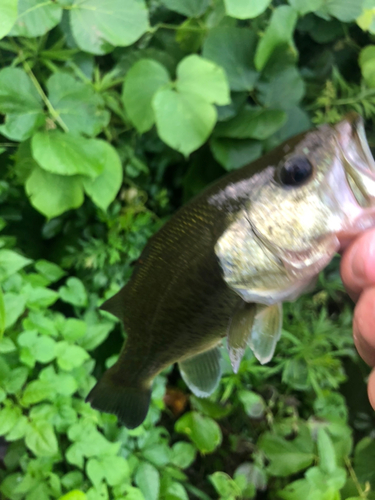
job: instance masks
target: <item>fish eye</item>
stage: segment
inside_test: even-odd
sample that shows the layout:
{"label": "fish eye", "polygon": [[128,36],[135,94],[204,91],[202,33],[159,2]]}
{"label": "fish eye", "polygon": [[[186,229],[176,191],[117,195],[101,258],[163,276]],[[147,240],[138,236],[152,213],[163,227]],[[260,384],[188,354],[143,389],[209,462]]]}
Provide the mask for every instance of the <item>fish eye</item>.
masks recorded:
{"label": "fish eye", "polygon": [[292,158],[284,163],[281,167],[279,171],[279,179],[282,184],[288,186],[298,186],[304,183],[311,175],[313,171],[313,167],[309,161],[306,157],[301,156]]}

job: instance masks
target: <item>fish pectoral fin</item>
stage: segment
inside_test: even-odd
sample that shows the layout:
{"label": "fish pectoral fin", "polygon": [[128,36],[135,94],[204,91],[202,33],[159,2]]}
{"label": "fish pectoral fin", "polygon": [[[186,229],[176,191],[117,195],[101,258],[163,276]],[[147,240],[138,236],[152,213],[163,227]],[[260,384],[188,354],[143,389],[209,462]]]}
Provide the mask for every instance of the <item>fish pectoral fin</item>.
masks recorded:
{"label": "fish pectoral fin", "polygon": [[248,343],[254,354],[261,364],[265,364],[271,360],[273,356],[277,342],[280,338],[282,327],[282,304],[278,303],[270,306],[257,305],[256,309],[256,313],[252,330]]}
{"label": "fish pectoral fin", "polygon": [[86,402],[90,403],[92,407],[100,411],[115,414],[123,425],[129,429],[133,429],[142,424],[148,412],[151,394],[151,387],[144,387],[140,386],[128,387],[117,381],[115,377],[111,375],[110,370],[108,370],[90,392],[86,398]]}
{"label": "fish pectoral fin", "polygon": [[184,381],[191,391],[198,397],[207,397],[212,394],[218,385],[221,377],[221,353],[219,347],[214,348],[206,351],[186,359],[178,363],[181,375]]}
{"label": "fish pectoral fin", "polygon": [[256,312],[256,305],[252,303],[247,303],[242,301],[236,310],[232,318],[228,331],[227,341],[229,356],[234,373],[237,373],[251,334]]}

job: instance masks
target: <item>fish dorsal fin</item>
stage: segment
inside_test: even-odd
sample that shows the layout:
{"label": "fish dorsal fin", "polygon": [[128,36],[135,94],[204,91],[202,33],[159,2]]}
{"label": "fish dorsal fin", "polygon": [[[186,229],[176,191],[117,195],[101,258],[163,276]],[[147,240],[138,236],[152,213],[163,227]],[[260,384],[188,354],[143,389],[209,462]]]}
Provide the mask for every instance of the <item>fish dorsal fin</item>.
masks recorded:
{"label": "fish dorsal fin", "polygon": [[238,373],[239,366],[249,341],[253,325],[256,312],[256,305],[252,303],[247,303],[242,301],[236,310],[232,318],[229,328],[227,341],[229,356],[234,373]]}
{"label": "fish dorsal fin", "polygon": [[271,360],[273,356],[277,342],[280,338],[282,327],[282,303],[278,303],[270,306],[257,305],[256,313],[252,330],[248,343],[254,354],[261,364],[265,364]]}
{"label": "fish dorsal fin", "polygon": [[112,314],[122,321],[124,320],[125,304],[125,300],[126,292],[125,290],[126,286],[122,287],[117,293],[103,303],[100,307],[100,309],[108,312]]}
{"label": "fish dorsal fin", "polygon": [[221,377],[221,353],[219,347],[214,348],[186,359],[178,363],[181,375],[184,381],[191,391],[198,397],[208,397],[217,387]]}

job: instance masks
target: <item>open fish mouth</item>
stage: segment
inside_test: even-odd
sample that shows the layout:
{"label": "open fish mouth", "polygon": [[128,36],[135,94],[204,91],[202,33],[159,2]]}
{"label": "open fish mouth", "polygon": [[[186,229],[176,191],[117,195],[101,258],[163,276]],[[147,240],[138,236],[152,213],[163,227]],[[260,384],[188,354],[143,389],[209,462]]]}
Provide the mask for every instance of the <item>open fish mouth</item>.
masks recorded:
{"label": "open fish mouth", "polygon": [[342,228],[336,234],[342,250],[360,233],[367,229],[375,227],[375,162],[367,141],[362,117],[356,113],[350,113],[344,120],[337,124],[335,128],[338,133],[338,141],[342,164],[345,174],[345,181],[338,190],[336,197],[346,215],[345,222]]}

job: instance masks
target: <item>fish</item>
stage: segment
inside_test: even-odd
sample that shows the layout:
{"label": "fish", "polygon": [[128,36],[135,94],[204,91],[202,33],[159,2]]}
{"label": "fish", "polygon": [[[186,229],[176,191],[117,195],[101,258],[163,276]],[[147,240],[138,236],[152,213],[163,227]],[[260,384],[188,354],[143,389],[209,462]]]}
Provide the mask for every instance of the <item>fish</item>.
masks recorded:
{"label": "fish", "polygon": [[296,300],[301,294],[313,289],[317,276],[338,251],[343,241],[350,241],[363,231],[375,225],[375,164],[366,139],[363,118],[352,112],[336,125],[324,125],[293,137],[260,159],[219,179],[178,210],[160,230],[150,238],[136,264],[129,282],[115,295],[103,304],[102,309],[111,313],[121,320],[127,336],[117,362],[107,370],[85,399],[93,408],[116,415],[120,423],[130,429],[140,426],[148,414],[153,378],[165,368],[177,361],[182,378],[190,390],[199,397],[207,397],[215,390],[221,377],[221,346],[225,338],[233,370],[237,372],[246,348],[250,347],[261,364],[271,361],[282,330],[282,302]]}

